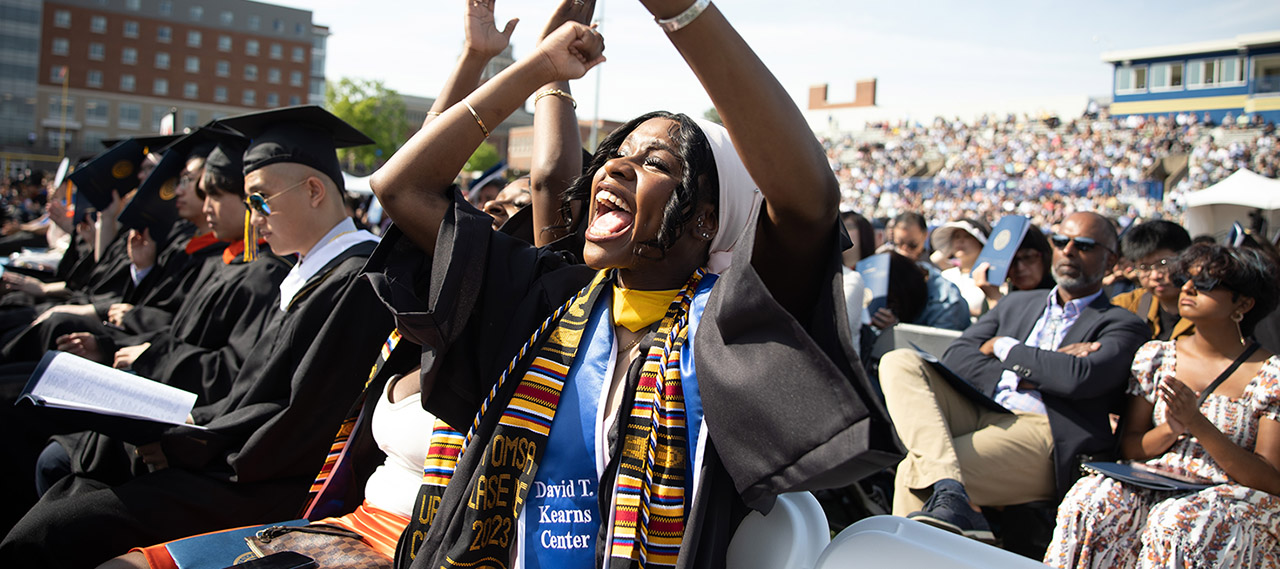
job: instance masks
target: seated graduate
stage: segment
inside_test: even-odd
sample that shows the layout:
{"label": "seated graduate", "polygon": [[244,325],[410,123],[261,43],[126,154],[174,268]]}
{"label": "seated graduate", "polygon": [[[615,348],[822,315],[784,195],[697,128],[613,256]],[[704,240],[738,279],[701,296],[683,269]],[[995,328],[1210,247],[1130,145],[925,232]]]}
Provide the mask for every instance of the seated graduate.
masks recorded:
{"label": "seated graduate", "polygon": [[451,180],[488,131],[549,81],[577,78],[602,60],[602,41],[592,28],[567,22],[536,49],[420,130],[371,180],[375,193],[396,223],[371,260],[371,280],[407,338],[424,346],[422,379],[425,407],[459,431],[453,440],[463,448],[455,469],[444,456],[429,464],[421,493],[396,558],[400,567],[467,567],[486,562],[517,567],[673,566],[722,564],[729,540],[748,509],[768,510],[780,492],[846,484],[891,462],[898,448],[886,425],[879,445],[862,437],[873,425],[866,381],[853,362],[839,279],[843,232],[837,221],[838,186],[820,146],[787,93],[714,6],[704,1],[650,0],[643,3],[661,22],[710,95],[729,129],[660,111],[635,118],[607,138],[571,194],[586,199],[586,266],[565,266],[564,258],[492,231],[492,219],[469,206]]}
{"label": "seated graduate", "polygon": [[1121,238],[1121,253],[1134,264],[1140,287],[1132,291],[1116,295],[1111,302],[1133,312],[1146,321],[1155,340],[1169,340],[1191,335],[1192,322],[1180,318],[1178,306],[1180,290],[1169,281],[1169,267],[1183,250],[1191,246],[1191,237],[1182,226],[1167,220],[1156,220],[1139,224],[1128,229]]}
{"label": "seated graduate", "polygon": [[244,156],[245,184],[253,222],[277,255],[297,254],[301,258],[282,281],[264,332],[237,374],[227,397],[192,410],[192,422],[205,428],[173,427],[158,442],[136,448],[138,456],[125,473],[114,464],[127,449],[91,447],[103,453],[76,453],[72,473],[55,484],[0,543],[0,564],[11,566],[80,567],[95,565],[137,546],[223,528],[286,519],[293,515],[324,459],[335,430],[368,378],[369,366],[392,327],[391,319],[359,274],[378,239],[367,232],[356,231],[342,204],[342,178],[335,147],[367,144],[370,139],[319,107],[305,105],[224,119],[223,123],[253,139]]}
{"label": "seated graduate", "polygon": [[1169,281],[1180,290],[1179,314],[1194,325],[1189,336],[1145,343],[1134,358],[1122,428],[1121,456],[1210,486],[1197,492],[1148,490],[1097,473],[1081,479],[1071,489],[1058,510],[1057,527],[1044,561],[1054,567],[1277,567],[1280,560],[1280,410],[1280,359],[1250,338],[1256,324],[1276,306],[1280,274],[1274,261],[1260,251],[1216,245],[1193,245],[1167,266]]}
{"label": "seated graduate", "polygon": [[202,127],[169,145],[157,166],[140,187],[137,195],[119,217],[135,227],[129,230],[127,240],[130,278],[121,299],[108,299],[91,304],[60,305],[49,309],[4,348],[4,355],[10,361],[38,360],[45,350],[55,348],[109,364],[111,353],[63,336],[77,332],[87,332],[100,337],[119,338],[160,329],[169,323],[190,290],[198,286],[203,266],[218,259],[226,245],[209,232],[197,186],[208,154],[213,150],[219,137],[237,136],[207,127]]}
{"label": "seated graduate", "polygon": [[1129,365],[1138,347],[1148,339],[1146,328],[1135,315],[1111,304],[1100,286],[1102,279],[1116,260],[1114,228],[1106,218],[1090,212],[1079,212],[1067,217],[1051,240],[1054,248],[1053,271],[1058,283],[1054,289],[1012,293],[950,345],[940,360],[969,385],[955,386],[911,349],[891,351],[880,359],[880,382],[893,423],[909,453],[895,472],[893,513],[989,542],[994,536],[977,507],[1010,505],[1059,499],[1078,475],[1077,455],[1105,453],[1115,446],[1109,413],[1118,410]]}

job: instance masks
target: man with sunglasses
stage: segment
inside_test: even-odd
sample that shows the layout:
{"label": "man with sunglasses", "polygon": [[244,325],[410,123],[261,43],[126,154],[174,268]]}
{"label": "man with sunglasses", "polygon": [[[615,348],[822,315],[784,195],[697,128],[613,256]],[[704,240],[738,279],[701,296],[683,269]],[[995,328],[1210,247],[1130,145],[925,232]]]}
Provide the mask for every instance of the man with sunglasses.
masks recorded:
{"label": "man with sunglasses", "polygon": [[1190,335],[1195,330],[1192,322],[1180,318],[1178,307],[1180,288],[1169,280],[1169,268],[1180,252],[1191,246],[1191,237],[1183,227],[1170,221],[1156,220],[1130,227],[1121,240],[1121,253],[1134,263],[1137,272],[1140,288],[1117,295],[1112,299],[1112,303],[1134,313],[1147,322],[1153,338],[1159,340],[1168,340]]}
{"label": "man with sunglasses", "polygon": [[880,375],[888,409],[908,453],[896,471],[893,512],[983,541],[995,538],[978,506],[999,506],[1059,500],[1078,475],[1077,455],[1109,452],[1115,442],[1108,415],[1120,404],[1134,352],[1149,337],[1146,327],[1135,315],[1111,304],[1102,291],[1102,279],[1116,261],[1116,234],[1109,220],[1097,214],[1081,212],[1067,217],[1050,240],[1053,247],[1052,273],[1058,285],[1047,294],[1042,290],[1012,292],[956,340],[944,355],[941,362],[961,380],[952,383],[913,350],[897,350],[882,357]]}
{"label": "man with sunglasses", "polygon": [[360,273],[377,240],[356,230],[342,203],[342,176],[335,148],[373,142],[321,107],[289,107],[226,119],[224,124],[253,140],[242,157],[246,192],[260,196],[251,220],[276,254],[300,257],[278,288],[265,328],[233,380],[226,396],[191,411],[190,426],[171,427],[158,442],[137,447],[132,478],[104,480],[78,475],[67,476],[54,485],[0,543],[0,567],[91,567],[134,547],[220,529],[294,517],[326,455],[343,418],[364,387],[371,367],[393,326],[390,315]]}

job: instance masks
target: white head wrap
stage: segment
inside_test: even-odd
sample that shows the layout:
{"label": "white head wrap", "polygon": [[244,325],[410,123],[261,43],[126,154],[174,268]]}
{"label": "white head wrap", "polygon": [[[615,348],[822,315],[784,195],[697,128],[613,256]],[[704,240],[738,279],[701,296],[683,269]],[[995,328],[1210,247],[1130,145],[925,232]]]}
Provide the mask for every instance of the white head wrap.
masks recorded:
{"label": "white head wrap", "polygon": [[762,196],[733,145],[726,129],[720,125],[701,119],[693,119],[703,132],[712,149],[719,181],[718,230],[710,245],[710,256],[706,267],[712,273],[720,274],[729,267],[733,251],[762,200]]}

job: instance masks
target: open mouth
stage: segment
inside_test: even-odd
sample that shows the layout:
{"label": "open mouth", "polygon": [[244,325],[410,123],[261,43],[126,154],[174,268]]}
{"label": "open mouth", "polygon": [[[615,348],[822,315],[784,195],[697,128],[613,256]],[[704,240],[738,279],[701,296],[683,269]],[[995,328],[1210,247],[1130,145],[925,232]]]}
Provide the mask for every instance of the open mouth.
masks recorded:
{"label": "open mouth", "polygon": [[624,199],[617,194],[607,189],[600,189],[595,195],[595,210],[592,222],[586,232],[586,237],[593,241],[604,241],[619,237],[632,227],[634,220],[634,215],[631,205]]}

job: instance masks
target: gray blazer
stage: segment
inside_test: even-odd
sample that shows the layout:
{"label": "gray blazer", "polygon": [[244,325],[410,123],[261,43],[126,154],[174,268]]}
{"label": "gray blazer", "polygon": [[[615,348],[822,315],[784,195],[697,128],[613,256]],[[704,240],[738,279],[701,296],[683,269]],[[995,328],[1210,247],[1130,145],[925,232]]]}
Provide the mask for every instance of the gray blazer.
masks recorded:
{"label": "gray blazer", "polygon": [[1116,440],[1109,421],[1109,413],[1120,411],[1135,351],[1151,337],[1145,322],[1127,310],[1112,305],[1104,292],[1083,310],[1062,341],[1062,346],[1082,342],[1100,342],[1100,349],[1083,358],[1024,345],[1013,347],[1005,361],[980,353],[980,347],[991,338],[1005,335],[1024,342],[1045,308],[1047,292],[1043,290],[1013,292],[965,331],[943,354],[942,362],[988,397],[993,397],[1002,373],[1007,369],[1039,387],[1053,433],[1055,472],[1059,497],[1063,496],[1078,476],[1077,455],[1107,453],[1114,450]]}

